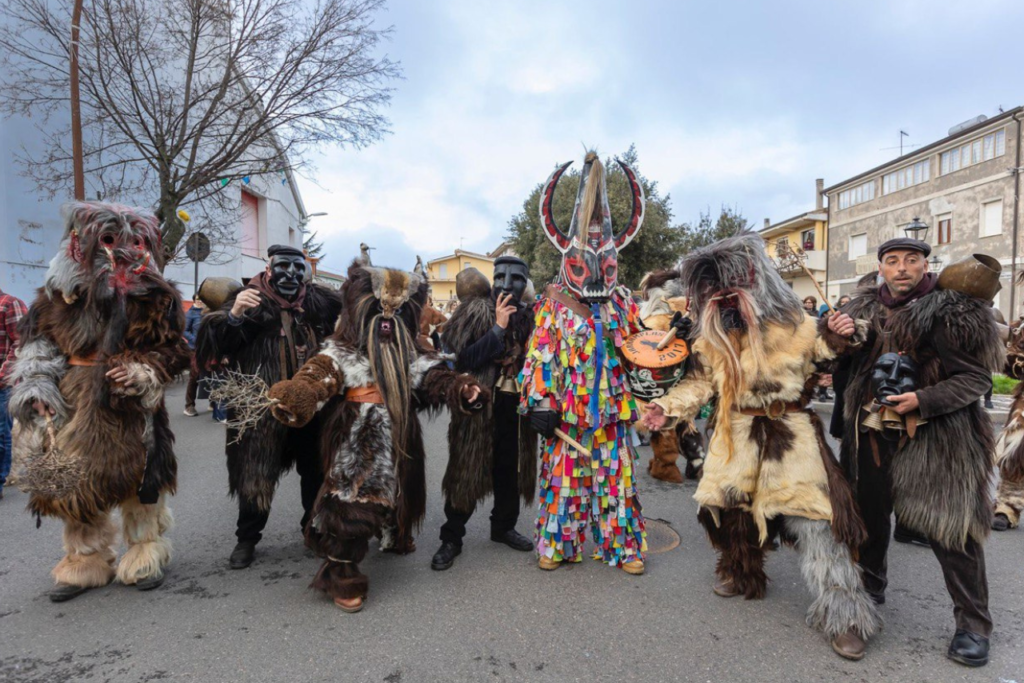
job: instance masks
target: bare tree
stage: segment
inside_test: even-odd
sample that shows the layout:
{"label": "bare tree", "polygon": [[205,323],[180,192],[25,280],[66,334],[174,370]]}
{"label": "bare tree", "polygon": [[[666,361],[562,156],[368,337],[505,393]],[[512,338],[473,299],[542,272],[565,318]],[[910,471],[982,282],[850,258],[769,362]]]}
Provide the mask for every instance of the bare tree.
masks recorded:
{"label": "bare tree", "polygon": [[[384,0],[152,0],[86,0],[79,49],[86,174],[92,194],[150,202],[163,224],[165,248],[170,256],[177,253],[188,228],[178,217],[179,207],[202,207],[207,213],[235,200],[224,188],[231,179],[301,168],[311,147],[328,143],[359,147],[375,142],[387,132],[388,120],[379,112],[391,100],[389,82],[400,75],[398,65],[375,52],[391,30],[372,23]],[[71,0],[3,0],[0,50],[4,55],[0,113],[37,116],[44,122],[67,107]],[[52,196],[67,193],[73,182],[68,127],[49,125],[43,154],[23,155],[27,175]]]}

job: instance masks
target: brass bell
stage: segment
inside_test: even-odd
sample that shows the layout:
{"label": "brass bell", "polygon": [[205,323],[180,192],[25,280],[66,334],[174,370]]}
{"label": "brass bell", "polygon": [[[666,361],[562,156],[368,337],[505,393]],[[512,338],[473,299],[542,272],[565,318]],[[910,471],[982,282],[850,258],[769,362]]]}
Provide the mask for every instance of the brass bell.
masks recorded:
{"label": "brass bell", "polygon": [[999,281],[1002,268],[1001,264],[993,257],[983,254],[974,254],[944,267],[938,277],[938,288],[956,291],[987,301],[992,301],[1002,287]]}

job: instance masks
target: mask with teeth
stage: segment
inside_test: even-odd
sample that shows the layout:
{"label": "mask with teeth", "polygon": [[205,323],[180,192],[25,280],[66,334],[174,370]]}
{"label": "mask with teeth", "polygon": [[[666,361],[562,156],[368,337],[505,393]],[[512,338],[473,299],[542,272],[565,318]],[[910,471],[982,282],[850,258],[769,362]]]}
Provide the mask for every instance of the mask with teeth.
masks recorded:
{"label": "mask with teeth", "polygon": [[586,303],[607,301],[617,284],[617,254],[636,236],[643,221],[645,202],[643,189],[632,169],[621,161],[617,162],[625,174],[631,193],[631,210],[626,225],[617,232],[613,230],[609,207],[604,166],[595,152],[587,152],[568,231],[561,230],[555,222],[552,210],[553,197],[558,181],[572,162],[559,166],[549,178],[543,189],[540,200],[540,214],[545,233],[563,256],[560,276],[563,283],[577,298]]}

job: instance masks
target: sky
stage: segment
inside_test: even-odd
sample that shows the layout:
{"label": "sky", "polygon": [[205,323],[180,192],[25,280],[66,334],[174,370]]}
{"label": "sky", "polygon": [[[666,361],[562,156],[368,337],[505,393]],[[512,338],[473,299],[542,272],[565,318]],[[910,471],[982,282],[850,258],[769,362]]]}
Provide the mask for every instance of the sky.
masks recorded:
{"label": "sky", "polygon": [[1024,6],[1020,0],[747,0],[605,1],[391,0],[378,22],[394,31],[381,51],[403,68],[388,110],[392,133],[366,149],[324,148],[310,154],[311,168],[299,182],[308,213],[327,212],[309,223],[326,245],[322,268],[343,273],[362,241],[372,246],[374,263],[411,268],[418,254],[426,260],[460,249],[485,253],[498,247],[531,190],[545,179],[557,162],[582,161],[584,145],[612,157],[636,144],[639,171],[670,196],[675,223],[697,221],[701,212],[731,205],[755,225],[782,220],[814,208],[814,179],[833,185],[899,155],[900,129],[910,133],[904,144],[922,146],[946,136],[949,128],[967,119],[1024,104],[1024,71],[1018,58]]}

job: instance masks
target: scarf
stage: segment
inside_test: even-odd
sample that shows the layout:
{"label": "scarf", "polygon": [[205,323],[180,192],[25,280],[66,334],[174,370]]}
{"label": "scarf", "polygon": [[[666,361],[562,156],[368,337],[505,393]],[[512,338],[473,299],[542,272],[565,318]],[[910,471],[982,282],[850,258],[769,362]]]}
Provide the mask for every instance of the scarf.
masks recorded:
{"label": "scarf", "polygon": [[[279,349],[281,367],[279,380],[290,379],[306,361],[316,353],[318,345],[313,330],[302,323],[303,304],[306,294],[306,283],[302,284],[293,302],[289,301],[275,291],[266,272],[261,272],[250,280],[249,286],[270,298],[281,307],[281,320],[282,326]],[[296,339],[293,322],[298,329],[300,339]],[[299,317],[295,318],[297,312]]]}
{"label": "scarf", "polygon": [[908,303],[924,296],[930,293],[936,289],[938,285],[938,276],[934,273],[926,273],[921,281],[909,292],[900,296],[894,296],[889,289],[888,285],[884,283],[879,287],[879,299],[883,305],[890,309],[897,308]]}

